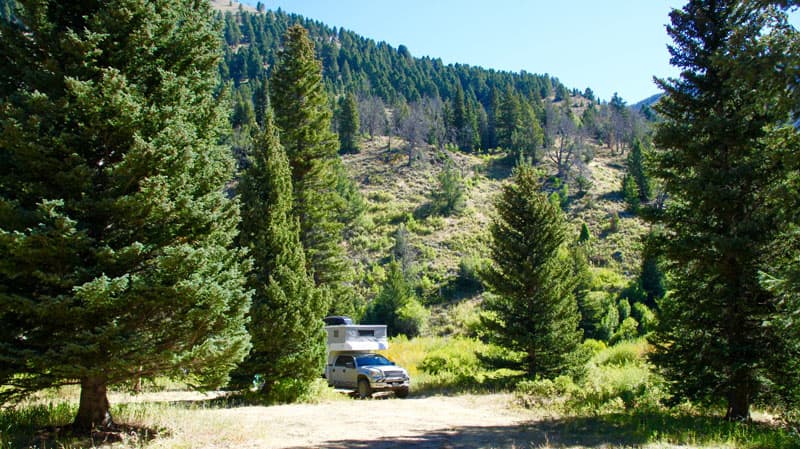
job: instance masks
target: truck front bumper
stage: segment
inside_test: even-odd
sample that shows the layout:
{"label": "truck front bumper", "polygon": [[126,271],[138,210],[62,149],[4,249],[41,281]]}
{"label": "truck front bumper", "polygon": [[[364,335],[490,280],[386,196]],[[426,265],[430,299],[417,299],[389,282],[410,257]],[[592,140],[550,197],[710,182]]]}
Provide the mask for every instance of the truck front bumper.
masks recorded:
{"label": "truck front bumper", "polygon": [[378,382],[374,382],[370,385],[373,391],[383,391],[408,390],[410,387],[410,380],[394,380],[388,379],[383,381]]}

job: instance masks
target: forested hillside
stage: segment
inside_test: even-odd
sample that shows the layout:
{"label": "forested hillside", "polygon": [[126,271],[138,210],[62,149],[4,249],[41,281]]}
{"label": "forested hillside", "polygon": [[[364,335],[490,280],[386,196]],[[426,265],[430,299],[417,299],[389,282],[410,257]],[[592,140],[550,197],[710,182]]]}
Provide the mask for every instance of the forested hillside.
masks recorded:
{"label": "forested hillside", "polygon": [[[381,157],[345,156],[344,160],[365,194],[379,184],[399,213],[420,217],[430,193],[437,189],[436,177],[444,161],[452,157],[452,151],[484,155],[485,159],[459,165],[459,169],[492,171],[489,177],[508,176],[512,165],[521,155],[539,164],[549,178],[545,187],[556,194],[577,230],[585,220],[595,235],[603,237],[590,255],[599,266],[615,265],[623,278],[635,278],[639,273],[641,225],[632,221],[634,232],[618,234],[612,223],[623,209],[621,193],[626,151],[636,143],[638,149],[647,148],[649,123],[636,111],[629,108],[616,94],[608,103],[595,98],[589,87],[582,92],[570,89],[549,75],[504,72],[463,65],[444,65],[439,59],[413,57],[403,45],[396,49],[385,43],[364,38],[349,30],[332,28],[319,22],[279,11],[252,12],[242,8],[237,11],[219,11],[217,19],[224,24],[225,58],[219,72],[234,85],[231,124],[235,131],[233,145],[238,155],[246,152],[250,130],[260,123],[267,101],[265,84],[275,60],[282,33],[295,23],[307,29],[322,67],[323,79],[340,136],[348,97],[355,104],[356,128],[363,149],[371,154],[382,148],[386,153]],[[471,243],[453,254],[446,248],[438,250],[424,290],[439,291],[454,281],[461,258],[476,257],[486,249]],[[348,238],[351,255],[362,262],[361,276],[371,269],[369,265],[387,256],[388,244],[381,246],[382,254],[374,251],[378,242],[387,240],[387,232],[367,237],[359,227],[351,230]],[[486,223],[486,205],[492,198],[485,196],[469,210],[478,211],[481,218],[452,218],[460,222],[451,231],[455,235],[481,231],[472,224]],[[400,157],[417,178],[416,200],[407,203],[400,171],[386,172]],[[462,173],[474,184],[470,192],[484,192],[483,177]],[[429,254],[441,243],[424,239],[419,244]],[[630,201],[647,203],[655,194],[645,187],[639,198]],[[607,162],[594,171],[589,167],[597,154]],[[369,238],[372,249],[364,252],[360,240]],[[361,148],[348,148],[342,143],[341,153],[357,153]],[[375,193],[366,198],[368,207],[375,208]],[[459,237],[471,241],[481,238],[478,234]],[[404,218],[392,218],[393,227]],[[492,169],[498,166],[506,165],[505,171]],[[640,176],[640,185],[650,182]]]}
{"label": "forested hillside", "polygon": [[497,148],[515,149],[535,158],[538,149],[556,137],[546,127],[556,127],[565,115],[580,123],[593,136],[610,145],[623,146],[644,132],[626,116],[624,101],[616,97],[610,101],[615,107],[605,108],[588,88],[582,91],[567,88],[555,76],[505,72],[459,64],[444,65],[440,59],[413,57],[409,49],[402,45],[395,49],[384,42],[375,42],[343,28],[338,29],[297,15],[269,10],[259,13],[242,10],[218,12],[218,20],[224,23],[225,55],[220,70],[223,79],[231,81],[236,88],[232,125],[236,128],[258,119],[263,106],[264,81],[273,66],[282,35],[292,24],[299,24],[308,30],[322,67],[324,83],[331,100],[346,93],[353,93],[358,101],[363,131],[371,136],[389,134],[400,135],[413,144],[425,142],[442,146],[450,142],[463,151],[484,151]]}

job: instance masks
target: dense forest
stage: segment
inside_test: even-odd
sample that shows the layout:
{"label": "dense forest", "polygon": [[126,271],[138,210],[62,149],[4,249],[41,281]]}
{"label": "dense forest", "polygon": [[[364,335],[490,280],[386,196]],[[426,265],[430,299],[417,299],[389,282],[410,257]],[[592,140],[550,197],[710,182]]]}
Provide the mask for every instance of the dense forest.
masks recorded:
{"label": "dense forest", "polygon": [[750,421],[752,408],[766,408],[789,424],[798,423],[800,352],[798,325],[798,93],[800,38],[785,14],[797,1],[690,1],[670,14],[671,62],[682,70],[680,78],[656,80],[664,95],[630,108],[616,93],[608,102],[562,84],[554,76],[504,72],[413,57],[410,51],[278,10],[213,11],[208,2],[124,0],[76,3],[2,0],[0,6],[0,308],[0,403],[18,405],[45,389],[80,385],[71,430],[81,435],[115,427],[109,389],[134,390],[167,379],[195,389],[227,388],[242,403],[282,403],[313,399],[325,353],[324,315],[345,313],[364,323],[386,323],[396,347],[435,342],[414,365],[427,388],[511,389],[522,402],[567,413],[671,413],[690,402],[693,413],[720,415],[732,422]]}
{"label": "dense forest", "polygon": [[567,88],[555,76],[506,72],[459,64],[444,65],[440,59],[413,57],[406,46],[393,47],[384,42],[375,42],[343,28],[338,29],[298,15],[269,10],[256,14],[240,8],[238,12],[218,12],[217,20],[223,23],[225,40],[224,61],[220,68],[222,79],[231,81],[235,88],[232,124],[235,129],[258,121],[264,107],[264,85],[274,65],[281,35],[292,25],[298,24],[307,29],[315,47],[316,58],[321,61],[325,88],[332,100],[349,92],[357,99],[362,131],[370,135],[393,134],[402,137],[413,145],[427,143],[442,147],[449,143],[466,152],[487,151],[502,148],[522,152],[535,159],[542,148],[557,139],[567,119],[580,125],[582,132],[607,144],[622,147],[647,133],[637,114],[626,108],[625,101],[616,95],[607,104],[595,97],[590,87],[582,91]]}

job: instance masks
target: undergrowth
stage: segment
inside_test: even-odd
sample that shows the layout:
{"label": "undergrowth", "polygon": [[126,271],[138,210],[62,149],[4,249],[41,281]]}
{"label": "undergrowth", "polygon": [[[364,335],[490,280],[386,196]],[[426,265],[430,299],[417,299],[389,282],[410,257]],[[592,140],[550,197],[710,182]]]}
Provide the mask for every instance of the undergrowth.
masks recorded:
{"label": "undergrowth", "polygon": [[541,413],[574,423],[580,422],[583,428],[609,429],[632,440],[650,444],[698,447],[727,447],[747,449],[800,449],[800,435],[793,431],[762,420],[749,423],[726,421],[713,410],[700,409],[687,404],[672,409],[661,405],[666,396],[666,384],[647,362],[646,356],[650,348],[645,339],[624,342],[607,348],[601,343],[589,340],[584,344],[595,353],[588,364],[586,377],[577,380],[564,376],[551,380],[547,379],[525,380],[518,383],[515,392],[516,402],[524,407],[534,409]]}

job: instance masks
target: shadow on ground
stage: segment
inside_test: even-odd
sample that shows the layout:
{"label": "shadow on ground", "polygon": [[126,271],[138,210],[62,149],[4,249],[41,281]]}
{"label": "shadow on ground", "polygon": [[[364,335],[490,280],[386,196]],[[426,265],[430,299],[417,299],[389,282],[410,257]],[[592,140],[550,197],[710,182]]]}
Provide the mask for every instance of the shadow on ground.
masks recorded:
{"label": "shadow on ground", "polygon": [[512,426],[460,427],[433,431],[414,436],[387,437],[371,440],[352,440],[332,441],[321,444],[315,447],[329,449],[391,449],[400,448],[425,449],[496,448],[500,449],[550,447],[610,448],[620,446],[638,446],[646,443],[645,439],[636,436],[635,432],[630,432],[593,418],[572,418],[568,419],[542,420]]}
{"label": "shadow on ground", "polygon": [[635,412],[630,414],[615,413],[591,417],[569,417],[554,419],[538,419],[515,425],[503,426],[473,426],[457,427],[424,432],[414,436],[382,437],[377,439],[329,441],[314,447],[329,449],[387,449],[394,448],[429,449],[493,448],[502,449],[531,448],[565,448],[610,449],[628,447],[641,447],[649,443],[667,442],[671,445],[688,444],[692,447],[725,444],[758,448],[800,448],[800,436],[767,422],[729,422],[718,416],[672,414],[663,412]]}

